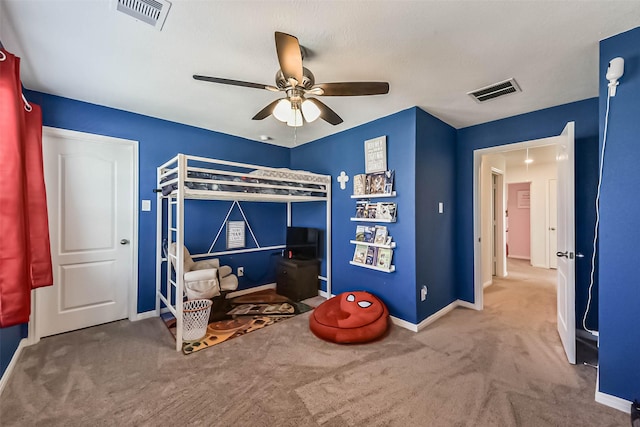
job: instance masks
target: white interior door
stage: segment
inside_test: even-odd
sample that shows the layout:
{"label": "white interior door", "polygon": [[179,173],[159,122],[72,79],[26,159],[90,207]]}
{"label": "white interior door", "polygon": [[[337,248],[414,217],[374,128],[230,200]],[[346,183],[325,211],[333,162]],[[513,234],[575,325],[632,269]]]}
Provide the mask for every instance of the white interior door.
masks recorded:
{"label": "white interior door", "polygon": [[38,289],[35,298],[35,316],[36,334],[38,338],[121,319],[128,317],[128,293],[133,281],[133,253],[131,241],[134,237],[134,169],[135,147],[133,142],[87,134],[45,128],[43,135],[43,155],[49,217],[54,286]]}
{"label": "white interior door", "polygon": [[569,362],[575,365],[576,359],[575,326],[575,243],[574,226],[575,222],[574,205],[574,122],[568,122],[560,137],[557,147],[557,164],[558,168],[557,191],[557,273],[558,277],[557,302],[557,328]]}
{"label": "white interior door", "polygon": [[557,250],[557,216],[558,218],[557,205],[558,200],[557,195],[557,179],[550,179],[549,182],[548,203],[549,209],[548,239],[549,245],[549,268],[556,269],[557,267],[557,258],[556,254]]}

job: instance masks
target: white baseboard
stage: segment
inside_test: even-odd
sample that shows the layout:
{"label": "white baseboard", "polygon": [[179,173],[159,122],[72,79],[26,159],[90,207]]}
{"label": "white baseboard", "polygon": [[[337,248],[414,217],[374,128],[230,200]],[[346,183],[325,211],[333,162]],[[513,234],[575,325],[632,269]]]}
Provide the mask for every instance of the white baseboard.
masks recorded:
{"label": "white baseboard", "polygon": [[414,332],[418,332],[439,319],[453,310],[457,307],[468,308],[468,309],[479,310],[479,309],[475,304],[460,300],[456,300],[425,319],[418,324],[417,325],[399,318],[392,316],[390,316],[392,323],[396,325]]}
{"label": "white baseboard", "polygon": [[391,315],[389,316],[393,324],[409,330],[413,332],[418,332],[418,325],[412,323],[396,317]]}
{"label": "white baseboard", "polygon": [[27,344],[27,339],[21,339],[15,351],[0,380],[0,395],[1,395],[17,362],[22,350]]}
{"label": "white baseboard", "polygon": [[631,402],[621,398],[599,391],[599,369],[598,371],[596,383],[595,401],[606,406],[616,409],[625,413],[629,414],[631,410]]}
{"label": "white baseboard", "polygon": [[426,318],[417,325],[417,332],[423,329],[437,320],[450,312],[458,306],[458,300],[451,303],[438,311],[431,315]]}
{"label": "white baseboard", "polygon": [[526,260],[530,260],[530,257],[517,255],[509,255],[508,258],[517,259]]}
{"label": "white baseboard", "polygon": [[276,283],[269,283],[271,284],[267,284],[242,290],[238,291],[230,292],[232,293],[227,294],[227,299],[236,297],[248,294],[255,292],[271,289],[275,289],[276,287]]}
{"label": "white baseboard", "polygon": [[318,295],[324,297],[326,299],[328,299],[335,296],[335,294],[331,294],[329,297],[329,294],[325,291],[319,290],[318,293]]}
{"label": "white baseboard", "polygon": [[493,280],[491,279],[489,280],[484,283],[483,284],[483,289],[485,289],[493,284]]}
{"label": "white baseboard", "polygon": [[466,301],[461,300],[457,300],[456,302],[459,307],[480,311],[481,309],[482,308],[477,305]]}
{"label": "white baseboard", "polygon": [[[585,330],[581,329],[577,329],[576,332],[576,336],[580,337],[587,340],[598,342],[598,335],[594,335]],[[596,333],[599,331],[595,331]]]}
{"label": "white baseboard", "polygon": [[[150,318],[156,317],[160,314],[158,314],[155,309],[150,311],[145,312],[141,313],[138,313],[134,319],[131,320],[133,321],[138,321]],[[165,308],[167,311],[169,310]]]}

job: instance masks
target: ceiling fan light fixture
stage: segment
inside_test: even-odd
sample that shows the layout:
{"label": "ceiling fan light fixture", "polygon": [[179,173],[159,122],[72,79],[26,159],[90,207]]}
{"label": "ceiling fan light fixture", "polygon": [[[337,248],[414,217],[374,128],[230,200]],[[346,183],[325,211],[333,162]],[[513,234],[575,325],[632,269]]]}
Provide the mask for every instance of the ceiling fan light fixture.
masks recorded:
{"label": "ceiling fan light fixture", "polygon": [[292,108],[290,111],[290,115],[288,120],[287,121],[287,125],[293,127],[299,127],[303,125],[303,119],[301,110],[298,108]]}
{"label": "ceiling fan light fixture", "polygon": [[287,99],[281,99],[273,110],[273,114],[276,119],[282,122],[288,122],[291,115],[292,110],[290,101]]}
{"label": "ceiling fan light fixture", "polygon": [[301,107],[304,118],[307,122],[312,122],[316,120],[320,116],[321,112],[317,105],[313,102],[307,99],[302,103]]}

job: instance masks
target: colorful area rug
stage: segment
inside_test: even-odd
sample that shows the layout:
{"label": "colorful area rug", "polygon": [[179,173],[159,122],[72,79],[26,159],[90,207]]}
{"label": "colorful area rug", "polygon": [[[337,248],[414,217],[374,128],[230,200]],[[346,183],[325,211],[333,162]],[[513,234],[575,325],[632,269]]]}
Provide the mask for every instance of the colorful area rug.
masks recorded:
{"label": "colorful area rug", "polygon": [[[258,303],[256,298],[247,299],[253,303],[236,305],[229,313],[228,319],[213,322],[208,325],[206,334],[202,339],[195,341],[183,342],[182,350],[184,354],[189,354],[233,339],[274,324],[312,309],[313,308],[301,302],[292,302],[285,298],[286,302],[276,302],[272,300],[284,298],[274,293],[275,297],[270,297],[268,303]],[[176,333],[176,319],[170,312],[162,315],[163,320],[175,339]]]}

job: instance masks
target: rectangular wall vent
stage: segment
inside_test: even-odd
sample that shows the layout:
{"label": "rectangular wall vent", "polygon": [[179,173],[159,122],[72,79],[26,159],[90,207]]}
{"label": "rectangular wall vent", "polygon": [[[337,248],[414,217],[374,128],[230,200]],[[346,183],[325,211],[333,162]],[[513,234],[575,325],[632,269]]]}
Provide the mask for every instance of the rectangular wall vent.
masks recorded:
{"label": "rectangular wall vent", "polygon": [[466,93],[473,98],[476,102],[481,103],[499,97],[522,91],[514,78],[512,78],[507,80]]}
{"label": "rectangular wall vent", "polygon": [[155,27],[156,29],[161,30],[167,17],[167,14],[172,4],[165,0],[116,0],[116,10]]}

